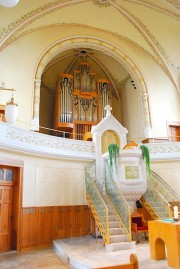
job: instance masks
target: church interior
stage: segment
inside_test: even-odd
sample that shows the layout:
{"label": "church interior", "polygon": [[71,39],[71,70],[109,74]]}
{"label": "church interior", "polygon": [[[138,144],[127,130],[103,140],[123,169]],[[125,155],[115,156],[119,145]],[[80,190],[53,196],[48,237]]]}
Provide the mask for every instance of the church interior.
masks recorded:
{"label": "church interior", "polygon": [[0,187],[0,265],[1,269],[20,268],[29,262],[29,268],[41,268],[122,269],[159,269],[180,268],[180,81],[180,0],[0,0]]}

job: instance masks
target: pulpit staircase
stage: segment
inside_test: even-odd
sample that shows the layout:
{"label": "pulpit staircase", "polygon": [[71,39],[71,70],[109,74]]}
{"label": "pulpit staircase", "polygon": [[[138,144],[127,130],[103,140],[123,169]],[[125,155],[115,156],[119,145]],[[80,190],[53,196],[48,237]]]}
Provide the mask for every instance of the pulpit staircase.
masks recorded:
{"label": "pulpit staircase", "polygon": [[147,190],[143,196],[142,195],[141,201],[143,205],[154,219],[162,219],[171,218],[173,215],[173,206],[177,205],[178,206],[180,202],[180,197],[163,179],[155,173],[156,172],[151,171],[151,175],[147,176],[148,180],[148,186]]}
{"label": "pulpit staircase", "polygon": [[[134,243],[131,242],[131,231],[130,212],[130,208],[127,202],[117,188],[110,177],[106,175],[104,184],[99,184],[96,182],[95,169],[95,162],[86,167],[85,172],[86,191],[87,197],[91,210],[102,236],[106,246],[106,250],[111,250],[128,249],[132,247]],[[104,187],[106,190],[105,192]]]}
{"label": "pulpit staircase", "polygon": [[[104,183],[97,183],[96,178],[96,170],[95,161],[85,168],[85,177],[87,198],[93,215],[103,238],[107,249],[114,250],[131,248],[133,246],[131,234],[131,212],[129,204],[127,202],[112,178],[110,168],[108,161],[104,161]],[[154,219],[164,219],[173,217],[173,205],[179,205],[180,201],[180,196],[161,178],[151,170],[151,175],[147,175],[148,180],[147,183],[148,189],[141,198],[141,201],[143,205]]]}

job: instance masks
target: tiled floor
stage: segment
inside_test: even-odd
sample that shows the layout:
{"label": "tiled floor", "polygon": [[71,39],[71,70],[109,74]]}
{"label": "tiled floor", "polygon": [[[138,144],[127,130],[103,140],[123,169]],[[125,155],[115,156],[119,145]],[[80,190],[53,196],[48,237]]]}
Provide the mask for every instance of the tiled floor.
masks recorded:
{"label": "tiled floor", "polygon": [[129,258],[131,253],[136,253],[139,263],[139,269],[168,269],[173,268],[168,266],[167,260],[163,260],[157,261],[150,259],[150,254],[149,245],[148,241],[142,241],[138,244],[136,244],[134,249],[123,250],[115,251],[107,251],[99,239],[97,244],[96,241],[93,237],[87,236],[85,237],[74,238],[68,239],[58,240],[54,241],[54,244],[57,249],[62,257],[74,267],[80,269],[86,269],[88,268],[104,266],[121,264],[129,262]]}
{"label": "tiled floor", "polygon": [[63,269],[72,268],[66,264],[66,266],[64,263],[57,255],[53,249],[54,248],[46,248],[44,249],[38,249],[30,251],[28,251],[20,253],[12,253],[8,254],[0,255],[0,269],[38,269],[42,268],[47,269]]}
{"label": "tiled floor", "polygon": [[84,237],[64,239],[62,240],[56,240],[54,243],[58,251],[59,252],[55,252],[52,248],[41,249],[35,250],[19,253],[15,253],[0,255],[0,269],[34,269],[38,268],[53,269],[64,269],[71,268],[84,269],[101,266],[105,266],[125,263],[129,263],[129,257],[131,253],[136,253],[138,257],[139,263],[139,269],[168,269],[172,268],[167,265],[167,260],[155,261],[150,259],[149,246],[148,242],[142,241],[133,249],[127,250],[111,251],[113,252],[107,251],[100,240],[97,241],[92,237],[88,235]]}

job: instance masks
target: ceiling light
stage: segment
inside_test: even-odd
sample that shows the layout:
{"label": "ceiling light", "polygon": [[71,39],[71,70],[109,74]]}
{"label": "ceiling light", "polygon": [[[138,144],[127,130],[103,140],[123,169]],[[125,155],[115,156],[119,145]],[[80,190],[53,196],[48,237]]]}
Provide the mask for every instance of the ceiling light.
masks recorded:
{"label": "ceiling light", "polygon": [[0,0],[0,5],[2,5],[4,7],[9,7],[7,8],[13,7],[18,4],[19,0]]}
{"label": "ceiling light", "polygon": [[11,89],[3,87],[0,87],[0,90],[11,91],[12,91],[12,93],[11,100],[6,103],[5,112],[5,118],[7,123],[10,124],[14,124],[16,120],[18,111],[18,106],[14,101],[13,91],[15,91],[15,89]]}

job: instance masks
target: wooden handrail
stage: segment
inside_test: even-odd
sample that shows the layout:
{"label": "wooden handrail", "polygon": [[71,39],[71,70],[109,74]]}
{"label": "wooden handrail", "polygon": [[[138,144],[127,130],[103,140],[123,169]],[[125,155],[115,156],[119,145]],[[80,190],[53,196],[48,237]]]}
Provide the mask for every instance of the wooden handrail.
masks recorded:
{"label": "wooden handrail", "polygon": [[130,263],[111,266],[99,267],[95,267],[92,269],[137,269],[139,268],[137,255],[133,253],[130,256]]}

